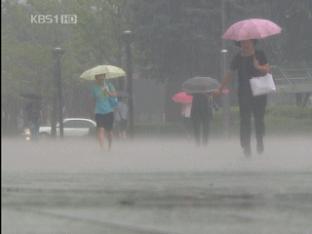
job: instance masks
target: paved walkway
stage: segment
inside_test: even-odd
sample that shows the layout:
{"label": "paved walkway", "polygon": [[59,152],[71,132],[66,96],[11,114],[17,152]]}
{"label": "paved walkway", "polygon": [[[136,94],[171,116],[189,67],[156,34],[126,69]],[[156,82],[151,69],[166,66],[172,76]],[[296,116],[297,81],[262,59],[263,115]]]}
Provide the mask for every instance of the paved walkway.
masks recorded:
{"label": "paved walkway", "polygon": [[248,160],[242,156],[236,140],[225,141],[212,140],[207,148],[196,149],[188,140],[148,139],[135,140],[131,142],[116,142],[111,152],[100,151],[92,140],[68,140],[61,142],[27,142],[4,139],[2,145],[2,233],[50,233],[91,233],[128,234],[137,233],[185,233],[263,234],[312,233],[312,148],[310,139],[305,137],[280,138],[268,138],[265,155],[255,155]]}

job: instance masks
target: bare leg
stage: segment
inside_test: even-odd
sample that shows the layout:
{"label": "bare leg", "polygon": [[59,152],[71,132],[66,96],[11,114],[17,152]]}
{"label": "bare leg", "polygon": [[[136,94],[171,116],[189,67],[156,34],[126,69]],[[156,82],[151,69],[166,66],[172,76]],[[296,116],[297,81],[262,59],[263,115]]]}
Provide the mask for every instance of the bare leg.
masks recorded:
{"label": "bare leg", "polygon": [[105,132],[104,128],[98,128],[98,140],[101,148],[105,147],[104,146],[105,136]]}
{"label": "bare leg", "polygon": [[108,141],[108,145],[109,151],[111,149],[113,136],[113,132],[112,131],[108,131],[107,133]]}

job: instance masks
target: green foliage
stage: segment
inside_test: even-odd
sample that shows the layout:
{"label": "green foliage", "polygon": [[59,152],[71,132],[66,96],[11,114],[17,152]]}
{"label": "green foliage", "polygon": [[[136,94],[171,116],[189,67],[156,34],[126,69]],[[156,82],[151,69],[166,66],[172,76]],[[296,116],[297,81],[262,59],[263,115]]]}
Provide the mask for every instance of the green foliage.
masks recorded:
{"label": "green foliage", "polygon": [[[277,134],[279,133],[284,134],[307,133],[312,133],[312,108],[305,108],[294,106],[280,106],[276,105],[274,106],[268,107],[266,112],[265,119],[266,126],[268,134]],[[238,128],[239,124],[239,112],[238,107],[234,107],[231,112],[232,114],[232,125],[237,126],[234,128]],[[219,118],[223,118],[220,115]]]}
{"label": "green foliage", "polygon": [[158,78],[165,80],[184,80],[192,76],[199,75],[208,75],[213,76],[218,74],[218,62],[220,43],[219,38],[221,34],[220,23],[220,6],[219,1],[202,1],[192,2],[184,0],[174,1],[143,1],[134,1],[132,6],[134,9],[134,24],[136,35],[136,45],[140,52],[139,60],[142,65],[145,77]]}
{"label": "green foliage", "polygon": [[[98,64],[108,63],[115,64],[120,64],[121,58],[121,45],[120,32],[126,24],[122,11],[126,1],[122,0],[111,1],[107,0],[82,1],[78,0],[59,1],[51,0],[44,1],[38,0],[30,0],[21,2],[20,1],[2,1],[2,24],[3,28],[2,37],[2,97],[5,101],[11,99],[13,96],[18,99],[21,92],[32,92],[44,95],[45,101],[48,106],[52,103],[50,99],[54,95],[53,64],[52,49],[56,46],[62,47],[65,51],[62,61],[62,77],[65,89],[65,94],[73,94],[71,90],[80,87],[79,76],[83,71]],[[62,14],[73,14],[77,15],[78,23],[69,25],[53,23],[51,24],[39,24],[31,23],[31,16],[36,14],[58,16]],[[69,99],[75,99],[72,95]]]}
{"label": "green foliage", "polygon": [[[267,135],[277,135],[281,134],[285,135],[300,134],[306,134],[308,135],[312,133],[312,108],[306,108],[306,109],[293,106],[274,106],[267,108],[265,119],[266,131]],[[137,134],[166,135],[179,135],[183,136],[185,134],[185,130],[182,122],[177,121],[177,122],[166,123],[160,124],[155,123],[140,125],[136,126],[136,130]],[[214,113],[214,117],[211,123],[211,136],[223,136],[222,129],[222,111],[218,111]],[[236,106],[231,108],[231,122],[229,131],[230,135],[234,136],[239,134],[239,108]]]}
{"label": "green foliage", "polygon": [[[222,28],[222,5],[220,0],[200,1],[178,0],[66,0],[59,1],[53,0],[29,0],[25,1],[11,0],[2,0],[2,97],[7,106],[20,105],[18,100],[20,92],[36,92],[44,95],[47,108],[51,105],[51,98],[54,93],[52,47],[61,46],[65,51],[62,61],[62,76],[64,83],[67,104],[74,113],[82,113],[87,111],[81,109],[81,104],[84,100],[81,96],[82,89],[87,88],[80,83],[78,77],[85,70],[98,64],[108,63],[121,66],[124,64],[123,57],[123,50],[122,31],[129,29],[134,32],[133,42],[134,66],[135,73],[143,77],[166,81],[168,85],[167,95],[179,88],[182,81],[193,76],[211,76],[219,79],[220,69],[220,56]],[[312,64],[312,30],[308,30],[312,23],[312,4],[310,0],[295,1],[291,0],[278,0],[274,1],[264,0],[243,1],[239,0],[225,1],[225,27],[238,20],[251,17],[260,17],[272,19],[283,27],[283,33],[279,36],[265,41],[262,45],[268,53],[271,62],[295,66],[299,64]],[[71,14],[77,14],[78,23],[74,25],[48,24],[31,24],[31,14],[48,14],[52,15]],[[232,55],[236,48],[229,41],[226,45]],[[15,116],[14,112],[9,116]]]}
{"label": "green foliage", "polygon": [[279,106],[277,107],[272,107],[268,109],[268,114],[275,117],[280,118],[280,117],[287,118],[300,119],[298,120],[308,119],[312,120],[312,108],[306,108],[295,106]]}

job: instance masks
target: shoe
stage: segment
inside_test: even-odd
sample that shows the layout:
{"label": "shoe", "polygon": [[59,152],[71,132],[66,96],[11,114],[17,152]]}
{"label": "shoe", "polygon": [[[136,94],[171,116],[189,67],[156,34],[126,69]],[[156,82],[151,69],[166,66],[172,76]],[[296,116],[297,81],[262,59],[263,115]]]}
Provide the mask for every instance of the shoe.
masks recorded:
{"label": "shoe", "polygon": [[251,157],[252,154],[251,149],[250,147],[244,147],[243,151],[245,156],[247,157]]}

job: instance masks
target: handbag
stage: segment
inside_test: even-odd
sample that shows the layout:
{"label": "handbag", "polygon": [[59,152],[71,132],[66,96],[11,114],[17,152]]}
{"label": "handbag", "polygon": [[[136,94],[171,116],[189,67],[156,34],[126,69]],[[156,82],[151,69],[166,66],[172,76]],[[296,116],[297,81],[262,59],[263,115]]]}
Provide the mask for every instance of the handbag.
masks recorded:
{"label": "handbag", "polygon": [[117,107],[118,103],[118,98],[116,97],[110,96],[109,99],[110,106],[113,108]]}
{"label": "handbag", "polygon": [[252,94],[254,96],[258,96],[267,94],[271,93],[276,92],[276,87],[273,79],[272,74],[268,73],[264,76],[256,77],[254,77],[249,80],[251,88]]}
{"label": "handbag", "polygon": [[[114,96],[109,96],[108,99],[110,106],[113,108],[117,107],[118,103],[118,98]],[[109,91],[114,91],[114,88],[113,87],[109,82],[108,87]]]}

